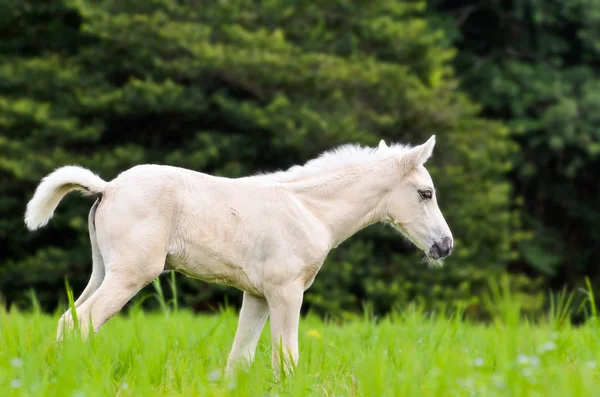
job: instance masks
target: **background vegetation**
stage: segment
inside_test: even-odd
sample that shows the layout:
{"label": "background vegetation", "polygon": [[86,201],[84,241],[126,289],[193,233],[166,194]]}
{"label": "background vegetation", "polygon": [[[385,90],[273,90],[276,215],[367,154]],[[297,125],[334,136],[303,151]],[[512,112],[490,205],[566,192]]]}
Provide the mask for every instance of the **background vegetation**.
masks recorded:
{"label": "background vegetation", "polygon": [[[231,177],[288,167],[308,160],[330,147],[351,141],[374,146],[381,139],[417,144],[436,134],[439,141],[429,167],[440,195],[440,205],[456,237],[456,250],[443,269],[430,269],[421,262],[421,255],[391,229],[373,225],[333,251],[306,298],[305,310],[336,316],[361,310],[367,300],[378,314],[415,300],[429,308],[467,307],[467,314],[480,319],[489,315],[480,302],[488,279],[506,275],[527,312],[540,311],[550,288],[576,287],[587,274],[595,285],[599,274],[594,258],[598,252],[596,222],[600,217],[599,197],[593,170],[598,167],[600,86],[598,78],[600,3],[595,1],[412,1],[408,0],[301,2],[279,0],[230,2],[167,0],[96,1],[58,0],[52,2],[3,0],[0,5],[0,290],[7,304],[27,305],[27,289],[34,288],[43,309],[52,310],[64,296],[65,277],[77,293],[83,289],[92,270],[86,220],[91,201],[73,194],[63,201],[50,225],[34,234],[26,231],[21,217],[39,179],[59,166],[76,163],[93,169],[107,180],[138,163],[163,163]],[[225,301],[240,303],[241,292],[179,276],[179,301],[194,310],[208,310]]]}

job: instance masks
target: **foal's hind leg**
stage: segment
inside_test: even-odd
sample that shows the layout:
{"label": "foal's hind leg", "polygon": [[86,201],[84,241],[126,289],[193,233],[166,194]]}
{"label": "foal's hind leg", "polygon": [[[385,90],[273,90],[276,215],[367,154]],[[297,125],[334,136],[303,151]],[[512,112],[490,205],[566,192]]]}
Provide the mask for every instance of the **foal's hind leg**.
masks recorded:
{"label": "foal's hind leg", "polygon": [[[122,309],[127,302],[137,294],[140,290],[161,274],[161,270],[142,275],[134,280],[130,279],[128,275],[117,272],[108,272],[100,288],[87,300],[77,309],[78,317],[83,336],[86,337],[90,331],[97,332],[103,324]],[[127,265],[137,266],[140,263],[131,263]]]}
{"label": "foal's hind leg", "polygon": [[96,237],[95,222],[95,214],[100,200],[97,200],[91,208],[88,218],[88,226],[91,245],[93,265],[91,276],[89,281],[84,290],[74,304],[76,308],[80,306],[86,300],[100,287],[105,275],[104,263],[98,244]]}
{"label": "foal's hind leg", "polygon": [[[88,220],[88,226],[91,245],[93,267],[90,279],[87,285],[79,297],[74,303],[75,308],[78,308],[84,302],[100,287],[105,275],[104,262],[97,242],[95,226],[95,214],[100,200],[97,200],[92,207],[89,213]],[[63,324],[66,317],[71,315],[70,313],[71,309],[69,308],[61,317],[59,320],[59,324]],[[59,326],[57,333],[57,338],[60,339],[62,332],[62,326]]]}
{"label": "foal's hind leg", "polygon": [[86,287],[78,298],[74,303],[75,308],[81,306],[100,286],[105,276],[105,272],[104,265],[102,258],[99,252],[93,252],[92,256],[93,260],[93,266],[91,276]]}
{"label": "foal's hind leg", "polygon": [[[74,307],[77,309],[84,303],[98,290],[102,283],[105,276],[104,264],[103,264],[101,256],[99,252],[93,252],[93,268],[91,277],[86,287],[80,296],[74,303]],[[57,339],[61,340],[64,326],[68,324],[72,327],[72,322],[71,307],[59,318],[59,325],[57,331]],[[96,243],[92,243],[93,246]]]}
{"label": "foal's hind leg", "polygon": [[[104,279],[98,289],[76,309],[80,329],[83,337],[87,337],[90,331],[97,332],[102,325],[111,317],[121,310],[126,303],[144,287],[160,275],[163,270],[166,257],[166,247],[165,234],[156,223],[144,222],[137,225],[116,238],[106,239],[104,245],[99,240],[102,257],[111,260],[106,262]],[[59,333],[63,333],[61,328],[74,325],[71,316],[67,312],[63,323],[59,323]]]}

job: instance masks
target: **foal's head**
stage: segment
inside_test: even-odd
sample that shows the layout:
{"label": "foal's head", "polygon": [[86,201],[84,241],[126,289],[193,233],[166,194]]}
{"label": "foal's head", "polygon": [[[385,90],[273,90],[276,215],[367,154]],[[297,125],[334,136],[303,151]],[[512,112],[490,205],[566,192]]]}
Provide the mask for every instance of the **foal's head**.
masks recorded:
{"label": "foal's head", "polygon": [[[431,176],[423,165],[431,155],[435,144],[435,136],[432,136],[427,142],[419,146],[411,148],[398,159],[398,167],[400,174],[399,182],[393,186],[386,214],[390,223],[398,229],[413,243],[420,249],[424,251],[428,259],[438,261],[450,255],[453,248],[453,238],[450,230],[438,206],[434,185]],[[383,151],[389,149],[382,140],[378,149]]]}

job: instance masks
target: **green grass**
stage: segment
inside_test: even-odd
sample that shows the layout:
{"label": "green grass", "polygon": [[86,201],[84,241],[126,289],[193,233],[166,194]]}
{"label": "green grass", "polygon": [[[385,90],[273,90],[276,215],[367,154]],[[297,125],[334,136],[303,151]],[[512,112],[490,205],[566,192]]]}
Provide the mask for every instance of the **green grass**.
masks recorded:
{"label": "green grass", "polygon": [[75,338],[68,338],[62,346],[54,342],[57,316],[43,315],[38,312],[0,311],[0,396],[355,396],[597,396],[600,389],[600,324],[593,318],[583,326],[575,327],[564,320],[564,299],[557,299],[551,316],[535,325],[518,316],[518,305],[499,295],[495,299],[496,317],[489,325],[474,324],[455,318],[429,316],[418,310],[407,309],[401,314],[378,319],[367,316],[339,324],[326,323],[313,316],[302,319],[300,330],[300,361],[295,376],[276,381],[270,367],[269,325],[265,327],[253,366],[232,380],[221,377],[235,332],[237,317],[231,309],[211,316],[194,315],[184,310],[173,311],[166,305],[163,312],[148,313],[135,308],[110,320],[88,343]]}

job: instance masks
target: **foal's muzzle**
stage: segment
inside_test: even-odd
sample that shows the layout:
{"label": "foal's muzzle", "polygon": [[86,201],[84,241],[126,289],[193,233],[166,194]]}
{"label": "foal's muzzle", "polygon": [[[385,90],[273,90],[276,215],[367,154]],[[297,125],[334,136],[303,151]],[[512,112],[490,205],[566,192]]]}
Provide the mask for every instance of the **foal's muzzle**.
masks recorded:
{"label": "foal's muzzle", "polygon": [[444,258],[450,255],[452,251],[453,247],[453,239],[449,237],[445,237],[439,241],[435,242],[431,247],[428,256],[434,259],[439,259]]}

